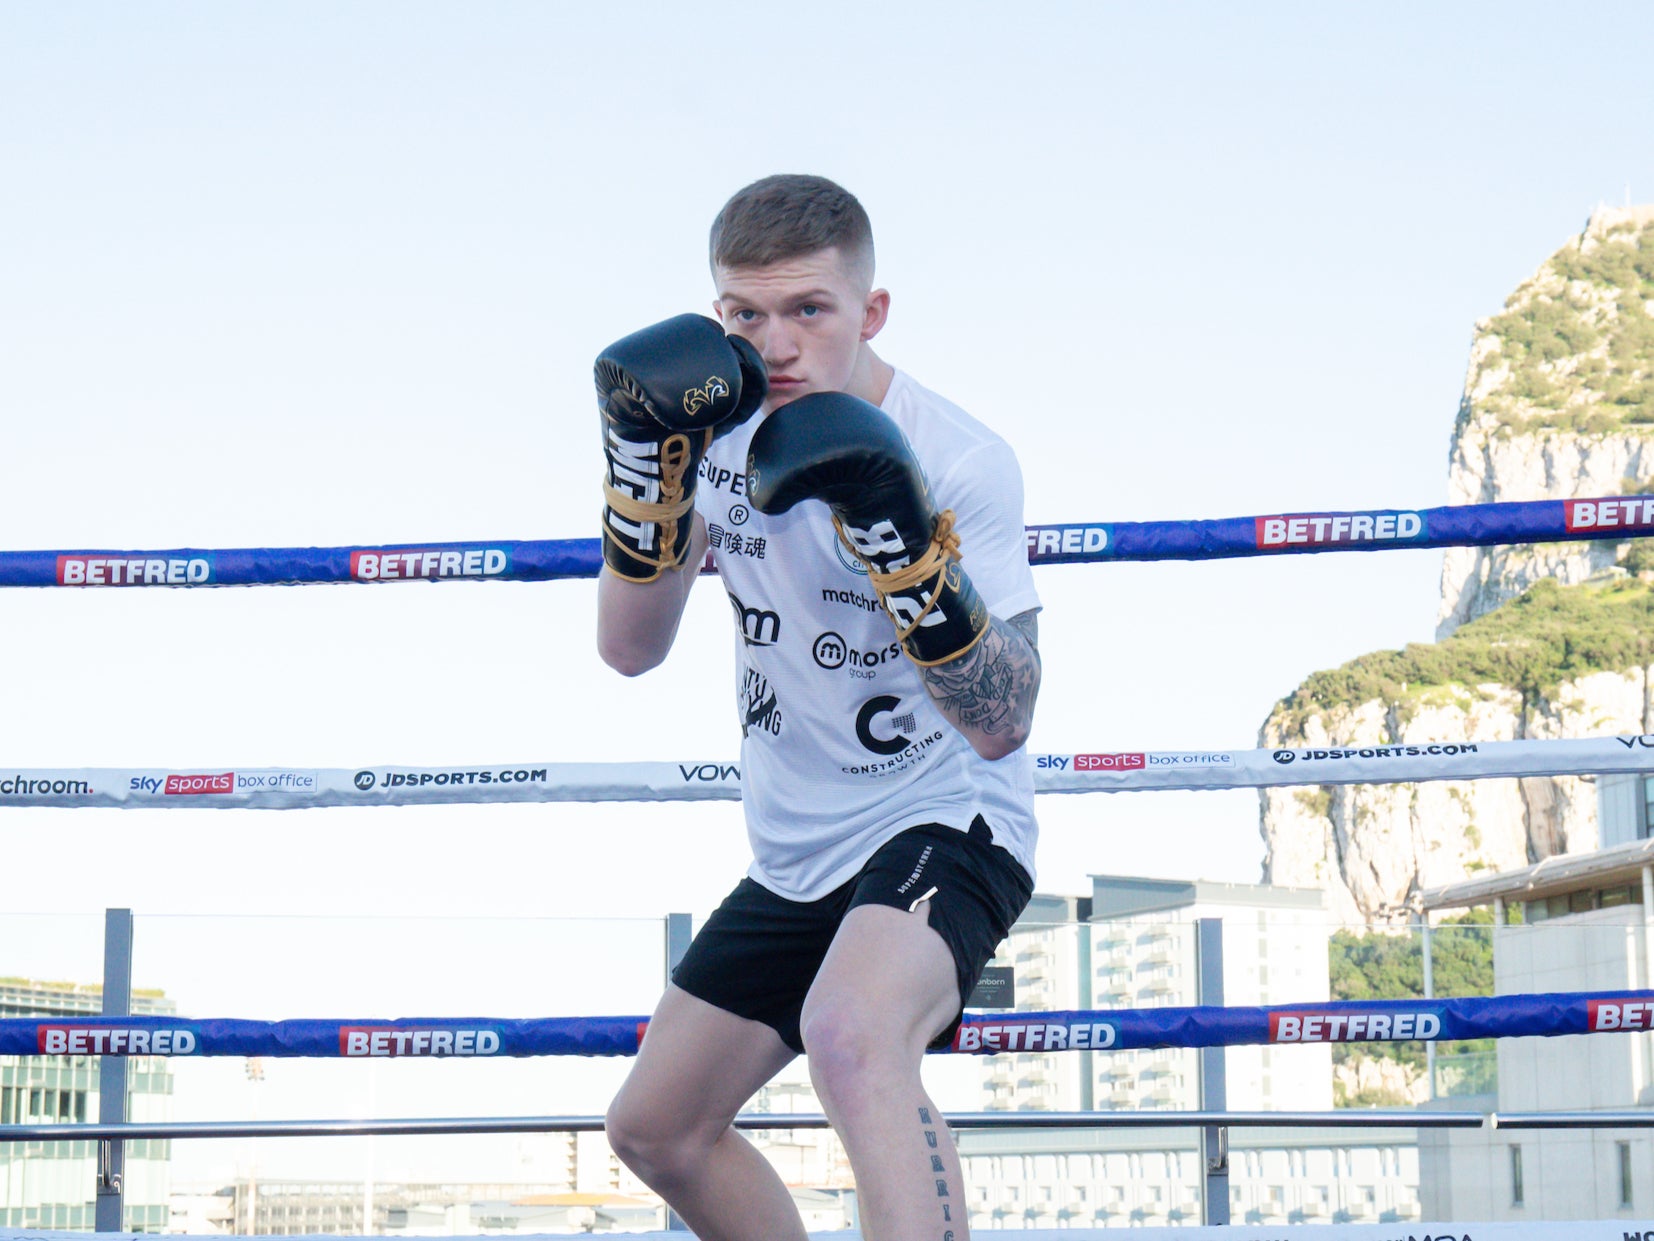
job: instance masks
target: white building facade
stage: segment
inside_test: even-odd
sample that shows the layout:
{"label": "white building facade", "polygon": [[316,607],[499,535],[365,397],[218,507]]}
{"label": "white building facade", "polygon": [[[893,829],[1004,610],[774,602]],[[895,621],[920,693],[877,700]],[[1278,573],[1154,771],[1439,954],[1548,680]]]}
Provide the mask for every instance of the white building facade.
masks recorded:
{"label": "white building facade", "polygon": [[[1614,821],[1612,797],[1630,823],[1645,809],[1640,776],[1604,791],[1604,836],[1622,842],[1594,853],[1557,855],[1532,867],[1424,892],[1421,899],[1426,912],[1486,904],[1494,907],[1495,994],[1640,990],[1654,987],[1654,840],[1636,837]],[[1491,1221],[1598,1219],[1646,1220],[1654,1206],[1654,1138],[1648,1129],[1506,1130],[1446,1131],[1421,1136],[1422,1194],[1430,1218],[1472,1218]],[[1630,1032],[1500,1040],[1497,1045],[1499,1112],[1654,1109],[1654,1034]]]}
{"label": "white building facade", "polygon": [[[1321,892],[1262,886],[1095,876],[1089,897],[1037,895],[995,960],[1015,969],[1015,1007],[1025,1012],[1199,1005],[1198,922],[1213,917],[1223,925],[1223,1004],[1238,1006],[1326,1001],[1330,992],[1327,913]],[[1200,1222],[1202,1170],[1194,1129],[1109,1129],[964,1132],[959,1135],[974,1229],[1133,1226]],[[1417,1150],[1412,1130],[1270,1130],[1231,1132],[1231,1217],[1239,1223],[1375,1222],[1419,1219]],[[1191,1048],[1003,1055],[983,1059],[983,1110],[1046,1111],[1186,1111],[1201,1107],[1199,1053]],[[1329,1110],[1332,1106],[1331,1055],[1327,1045],[1225,1049],[1228,1110]]]}

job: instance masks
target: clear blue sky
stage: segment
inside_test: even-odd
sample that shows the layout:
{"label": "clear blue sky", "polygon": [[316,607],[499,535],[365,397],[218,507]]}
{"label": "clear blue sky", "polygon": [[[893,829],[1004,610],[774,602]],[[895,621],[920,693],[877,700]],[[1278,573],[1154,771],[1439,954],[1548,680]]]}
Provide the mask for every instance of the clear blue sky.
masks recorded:
{"label": "clear blue sky", "polygon": [[[820,171],[857,191],[872,213],[893,309],[882,352],[1004,433],[1022,459],[1031,522],[1197,517],[1444,503],[1447,448],[1473,326],[1604,202],[1654,199],[1654,10],[1643,4],[1159,5],[175,4],[17,3],[0,8],[0,538],[5,548],[297,545],[594,535],[599,464],[589,359],[622,332],[708,302],[704,228],[730,191],[770,171]],[[0,760],[8,766],[445,764],[513,759],[730,758],[738,746],[723,595],[704,582],[670,667],[624,683],[593,655],[590,583],[173,591],[0,591],[6,658]],[[6,909],[77,911],[637,915],[710,907],[746,864],[734,807],[609,806],[235,814],[6,811]],[[1036,750],[1250,747],[1271,704],[1313,670],[1433,634],[1440,554],[1043,569],[1045,682]],[[1255,796],[1232,794],[1045,798],[1042,887],[1076,892],[1092,870],[1254,879],[1260,858]]]}

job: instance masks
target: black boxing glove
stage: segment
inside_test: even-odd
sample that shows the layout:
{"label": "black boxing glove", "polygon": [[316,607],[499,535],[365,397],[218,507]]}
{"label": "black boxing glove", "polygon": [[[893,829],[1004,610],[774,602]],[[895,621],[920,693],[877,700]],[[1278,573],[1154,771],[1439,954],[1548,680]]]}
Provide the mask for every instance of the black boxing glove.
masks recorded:
{"label": "black boxing glove", "polygon": [[945,663],[972,649],[991,623],[987,610],[958,561],[960,546],[951,509],[937,514],[923,471],[901,429],[877,407],[841,392],[805,395],[771,413],[753,435],[747,463],[749,499],[761,512],[778,515],[805,499],[820,499],[830,507],[839,537],[868,570],[870,581],[894,623],[906,654],[922,667]]}
{"label": "black boxing glove", "polygon": [[686,313],[622,338],[601,353],[593,367],[601,414],[606,468],[602,525],[604,562],[616,575],[639,583],[654,580],[665,570],[682,568],[688,552],[698,462],[715,439],[742,423],[760,407],[767,392],[767,374],[757,351],[744,339],[727,335],[713,319]]}

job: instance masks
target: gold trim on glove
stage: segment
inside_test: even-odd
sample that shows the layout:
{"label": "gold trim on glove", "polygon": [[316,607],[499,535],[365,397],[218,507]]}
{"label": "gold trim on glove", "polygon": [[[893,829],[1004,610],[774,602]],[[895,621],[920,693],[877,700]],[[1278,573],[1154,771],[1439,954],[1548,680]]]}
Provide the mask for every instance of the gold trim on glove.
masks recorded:
{"label": "gold trim on glove", "polygon": [[906,648],[906,642],[937,604],[941,593],[941,580],[911,624],[905,626],[890,608],[887,596],[920,586],[933,577],[944,577],[949,566],[957,564],[961,542],[955,527],[956,518],[952,509],[945,509],[938,515],[928,547],[913,562],[889,572],[877,571],[868,559],[860,554],[844,533],[843,526],[836,515],[833,519],[835,531],[842,544],[867,568],[869,580],[896,629],[898,640],[915,664],[924,667],[950,662],[974,648],[987,632],[986,627],[978,632],[968,644],[942,659],[927,661],[917,659]]}
{"label": "gold trim on glove", "polygon": [[[674,550],[680,521],[694,508],[693,483],[686,483],[685,477],[693,456],[689,434],[677,432],[663,440],[660,447],[661,499],[656,502],[643,501],[604,480],[603,493],[609,509],[630,521],[658,526],[660,556],[651,557],[622,541],[610,529],[606,519],[602,524],[602,534],[633,559],[656,570],[647,577],[626,579],[641,582],[653,581],[668,569],[681,569],[687,560],[678,558]],[[712,444],[713,432],[709,427],[704,433],[703,453]]]}

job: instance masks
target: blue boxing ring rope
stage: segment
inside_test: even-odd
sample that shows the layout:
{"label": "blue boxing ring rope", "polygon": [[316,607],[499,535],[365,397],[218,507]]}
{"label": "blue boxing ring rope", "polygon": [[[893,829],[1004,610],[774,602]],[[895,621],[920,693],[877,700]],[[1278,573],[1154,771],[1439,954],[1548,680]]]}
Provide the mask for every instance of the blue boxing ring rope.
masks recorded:
{"label": "blue boxing ring rope", "polygon": [[[1068,523],[1027,527],[1029,558],[1033,565],[1213,559],[1290,554],[1372,551],[1624,539],[1654,535],[1654,497],[1624,496],[1405,509],[1270,514],[1210,520]],[[61,550],[0,552],[0,587],[208,587],[428,580],[543,581],[595,577],[602,563],[597,539],[493,540],[306,548],[119,550]]]}
{"label": "blue boxing ring rope", "polygon": [[[1654,990],[1467,998],[967,1015],[947,1053],[976,1054],[1556,1036],[1649,1031],[1654,1025]],[[726,800],[738,797],[739,771],[732,763],[508,764],[460,771],[372,766],[323,772],[247,766],[225,771],[74,769],[0,772],[0,807],[298,808],[309,806],[572,800]],[[1027,528],[1028,559],[1035,565],[1182,560],[1654,537],[1654,497],[1618,496],[1430,508],[1267,514],[1213,520],[1047,524]],[[0,1020],[0,1055],[200,1056],[488,1058],[506,1056],[624,1056],[636,1054],[648,1020],[638,1016],[544,1019],[248,1020],[141,1016]],[[445,581],[544,581],[595,577],[602,563],[597,539],[476,541],[303,548],[118,550],[88,549],[0,552],[0,587],[199,587]],[[1654,736],[1327,749],[1041,754],[1037,790],[1044,793],[1407,782],[1517,776],[1654,771]],[[146,1127],[109,1125],[0,1126],[0,1142],[96,1138],[107,1146]],[[1509,1122],[1537,1127],[1591,1126],[1590,1116],[1533,1114]],[[478,1118],[470,1132],[520,1126],[531,1118]],[[1185,1114],[1210,1132],[1235,1121],[1219,1112]],[[286,1132],[334,1132],[333,1122],[287,1122]],[[209,1136],[213,1126],[148,1127],[177,1136]],[[1374,1114],[1378,1124],[1420,1124],[1418,1115]],[[1478,1115],[1442,1113],[1442,1124],[1480,1125]],[[553,1118],[569,1129],[593,1128],[595,1118]],[[383,1122],[385,1132],[417,1132],[421,1122]],[[1654,1118],[1615,1113],[1614,1124],[1654,1124]],[[788,1115],[782,1127],[815,1127],[819,1119]],[[1178,1124],[1180,1113],[1155,1112],[1152,1124]],[[1337,1123],[1306,1113],[1280,1123]],[[1073,1127],[1087,1118],[1063,1115],[1059,1127]],[[742,554],[739,543],[719,543],[726,554]]]}

